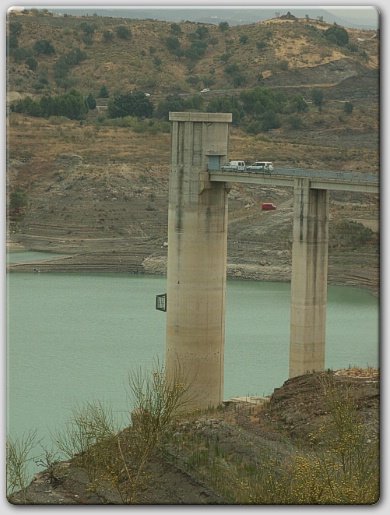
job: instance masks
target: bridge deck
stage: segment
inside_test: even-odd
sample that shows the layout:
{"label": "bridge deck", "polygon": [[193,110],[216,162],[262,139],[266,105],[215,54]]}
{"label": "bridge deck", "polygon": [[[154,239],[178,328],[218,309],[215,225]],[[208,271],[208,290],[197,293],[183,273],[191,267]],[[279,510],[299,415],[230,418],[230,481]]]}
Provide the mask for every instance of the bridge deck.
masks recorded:
{"label": "bridge deck", "polygon": [[216,171],[209,170],[211,182],[233,182],[257,184],[261,185],[293,187],[295,178],[310,178],[310,188],[343,191],[349,191],[379,194],[379,181],[377,176],[370,174],[364,175],[353,172],[323,171],[294,168],[276,168],[271,172],[233,172],[220,170]]}

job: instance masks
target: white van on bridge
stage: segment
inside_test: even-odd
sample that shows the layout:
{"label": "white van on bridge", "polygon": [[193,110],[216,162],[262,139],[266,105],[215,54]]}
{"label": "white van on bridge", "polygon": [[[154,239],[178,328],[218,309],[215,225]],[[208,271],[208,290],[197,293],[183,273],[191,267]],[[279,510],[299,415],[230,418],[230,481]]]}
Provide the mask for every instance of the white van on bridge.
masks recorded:
{"label": "white van on bridge", "polygon": [[273,163],[271,162],[261,161],[257,161],[253,163],[253,164],[246,167],[246,170],[250,172],[271,172],[274,170]]}
{"label": "white van on bridge", "polygon": [[232,171],[245,172],[246,170],[246,166],[245,161],[237,160],[232,160],[227,164],[224,165],[220,168],[224,171]]}

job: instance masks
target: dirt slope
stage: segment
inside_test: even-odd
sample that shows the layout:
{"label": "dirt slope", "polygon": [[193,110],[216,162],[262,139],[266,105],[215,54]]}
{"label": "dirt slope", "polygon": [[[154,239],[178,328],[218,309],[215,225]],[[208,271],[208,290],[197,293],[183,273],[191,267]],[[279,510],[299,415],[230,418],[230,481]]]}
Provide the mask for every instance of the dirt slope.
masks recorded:
{"label": "dirt slope", "polygon": [[[195,461],[191,449],[191,442],[201,442],[218,443],[218,455],[237,461],[247,467],[255,467],[268,453],[280,464],[298,451],[311,448],[313,434],[319,435],[319,446],[321,441],[321,428],[328,427],[331,420],[329,402],[324,392],[329,378],[340,392],[346,391],[354,404],[369,441],[377,442],[379,431],[379,380],[378,371],[373,369],[350,369],[335,372],[315,373],[289,379],[267,399],[256,398],[236,399],[225,403],[223,409],[180,419],[173,430],[173,435],[165,445],[163,454],[157,453],[147,467],[147,480],[137,499],[138,504],[229,504],[229,497],[222,487],[209,482],[204,474],[204,461]],[[12,496],[11,501],[17,504],[26,502],[30,504],[92,504],[121,503],[118,493],[101,483],[91,489],[86,472],[69,461],[56,464],[53,475],[46,471],[37,475],[24,494],[19,493]]]}

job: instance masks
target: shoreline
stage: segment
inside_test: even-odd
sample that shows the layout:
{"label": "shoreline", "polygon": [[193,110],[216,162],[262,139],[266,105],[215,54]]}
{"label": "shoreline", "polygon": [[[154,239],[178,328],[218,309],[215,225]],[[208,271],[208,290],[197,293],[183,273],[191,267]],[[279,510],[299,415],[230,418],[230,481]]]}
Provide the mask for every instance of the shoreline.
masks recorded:
{"label": "shoreline", "polygon": [[[91,273],[124,274],[139,276],[155,276],[166,277],[166,270],[159,267],[155,268],[142,265],[137,267],[124,265],[120,266],[116,264],[113,265],[90,263],[86,259],[84,263],[66,263],[72,256],[64,257],[59,255],[57,258],[35,261],[7,264],[6,269],[6,273],[54,273],[77,274]],[[243,264],[228,264],[227,269],[227,279],[232,280],[276,282],[290,283],[290,267],[284,267],[270,266],[266,267]],[[328,286],[343,286],[357,288],[367,291],[375,297],[379,299],[380,293],[380,284],[368,283],[367,281],[351,280],[347,278],[328,278]]]}

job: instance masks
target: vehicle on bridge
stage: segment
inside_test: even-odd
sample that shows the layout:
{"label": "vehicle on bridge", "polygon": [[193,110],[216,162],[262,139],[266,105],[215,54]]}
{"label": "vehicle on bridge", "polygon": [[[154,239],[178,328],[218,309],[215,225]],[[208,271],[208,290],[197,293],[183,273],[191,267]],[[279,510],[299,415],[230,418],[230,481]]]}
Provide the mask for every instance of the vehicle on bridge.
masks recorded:
{"label": "vehicle on bridge", "polygon": [[230,160],[228,164],[222,165],[221,170],[224,171],[232,171],[245,172],[246,170],[246,166],[245,161],[239,160]]}
{"label": "vehicle on bridge", "polygon": [[266,172],[270,173],[274,170],[273,163],[271,162],[261,161],[257,161],[252,164],[246,167],[246,170],[250,172]]}

